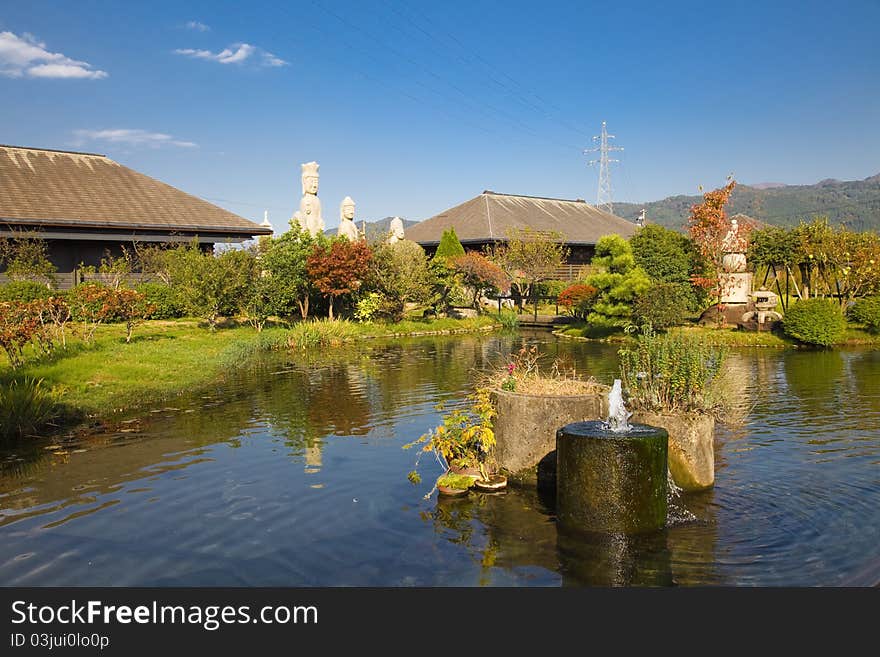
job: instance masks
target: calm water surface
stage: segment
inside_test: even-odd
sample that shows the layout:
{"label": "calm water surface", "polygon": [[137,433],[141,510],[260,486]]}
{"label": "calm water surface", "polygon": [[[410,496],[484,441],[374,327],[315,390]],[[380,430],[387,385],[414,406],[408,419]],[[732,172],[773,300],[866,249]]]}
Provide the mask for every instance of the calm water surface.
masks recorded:
{"label": "calm water surface", "polygon": [[609,384],[617,369],[615,346],[563,341],[541,335],[430,338],[336,350],[313,357],[275,356],[207,392],[175,400],[127,423],[122,431],[0,455],[0,585],[110,585],[437,586],[441,585],[540,586],[607,584],[865,585],[880,581],[880,351],[821,352],[760,350],[734,352],[727,365],[742,383],[734,401],[748,413],[744,426],[716,430],[716,487],[710,492],[686,496],[680,503],[696,520],[673,524],[662,533],[634,540],[574,540],[557,534],[552,500],[518,490],[464,500],[422,499],[441,467],[423,458],[423,485],[414,487],[405,479],[416,454],[400,448],[438,422],[437,402],[457,403],[468,388],[472,371],[496,363],[525,340],[538,341],[546,353],[571,359],[582,372]]}

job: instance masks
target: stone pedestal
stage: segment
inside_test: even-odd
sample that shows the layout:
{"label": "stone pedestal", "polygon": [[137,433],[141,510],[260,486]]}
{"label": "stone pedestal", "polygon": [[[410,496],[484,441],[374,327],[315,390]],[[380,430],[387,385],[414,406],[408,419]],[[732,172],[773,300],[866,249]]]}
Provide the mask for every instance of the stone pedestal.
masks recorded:
{"label": "stone pedestal", "polygon": [[556,448],[556,429],[573,422],[596,419],[607,416],[607,392],[584,395],[530,395],[496,389],[493,395],[493,402],[497,411],[494,428],[496,441],[494,456],[498,466],[510,474],[513,482],[537,483],[536,465]]}
{"label": "stone pedestal", "polygon": [[748,272],[725,272],[720,274],[721,292],[721,304],[743,304],[744,306],[751,301],[750,294],[752,286],[753,274]]}
{"label": "stone pedestal", "polygon": [[709,488],[714,485],[715,470],[714,463],[714,433],[715,421],[711,416],[692,414],[660,414],[642,411],[636,411],[633,416],[633,421],[663,428],[668,432],[668,467],[675,484],[686,491],[695,491]]}

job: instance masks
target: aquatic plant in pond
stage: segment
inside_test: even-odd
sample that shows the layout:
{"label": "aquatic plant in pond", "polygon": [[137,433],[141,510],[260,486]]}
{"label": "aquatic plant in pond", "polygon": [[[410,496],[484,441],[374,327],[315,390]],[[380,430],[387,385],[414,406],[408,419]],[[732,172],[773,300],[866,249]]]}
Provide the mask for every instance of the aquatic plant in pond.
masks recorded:
{"label": "aquatic plant in pond", "polygon": [[722,348],[709,346],[697,337],[681,333],[671,333],[659,334],[650,327],[645,327],[638,336],[636,345],[632,348],[627,347],[619,351],[621,380],[629,393],[631,402],[636,409],[669,412],[677,411],[714,412],[720,408],[722,400],[718,398],[713,386],[727,352]]}

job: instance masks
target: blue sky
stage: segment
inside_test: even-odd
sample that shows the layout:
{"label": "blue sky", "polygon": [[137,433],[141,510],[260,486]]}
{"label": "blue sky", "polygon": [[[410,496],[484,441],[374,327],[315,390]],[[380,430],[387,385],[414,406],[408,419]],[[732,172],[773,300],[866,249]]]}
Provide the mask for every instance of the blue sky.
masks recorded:
{"label": "blue sky", "polygon": [[880,2],[655,3],[527,2],[331,2],[53,2],[0,0],[0,143],[97,152],[259,222],[265,207],[275,228],[283,230],[300,197],[299,163],[315,160],[321,164],[321,196],[327,226],[336,225],[340,200],[348,194],[356,200],[358,220],[395,215],[421,220],[486,190],[596,201],[597,173],[583,153],[604,119],[624,150],[612,172],[615,200],[646,201],[720,185],[731,172],[740,182],[812,183],[824,178],[861,179],[880,171]]}

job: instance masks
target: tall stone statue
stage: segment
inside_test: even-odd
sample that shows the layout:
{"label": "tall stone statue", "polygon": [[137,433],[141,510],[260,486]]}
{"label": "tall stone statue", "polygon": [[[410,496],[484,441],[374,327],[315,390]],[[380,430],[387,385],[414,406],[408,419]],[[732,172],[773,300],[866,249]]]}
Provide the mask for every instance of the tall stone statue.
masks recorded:
{"label": "tall stone statue", "polygon": [[404,238],[404,227],[403,222],[400,217],[395,216],[390,222],[388,239],[386,240],[388,244],[393,245],[403,240]]}
{"label": "tall stone statue", "polygon": [[747,265],[746,254],[748,246],[748,230],[743,231],[739,226],[736,218],[732,218],[730,228],[722,242],[722,269],[720,273],[721,303],[729,305],[748,304],[753,275],[747,271]]}
{"label": "tall stone statue", "polygon": [[345,237],[352,242],[357,241],[360,237],[359,232],[354,222],[355,210],[355,203],[350,197],[346,196],[343,200],[340,206],[340,222],[337,235]]}
{"label": "tall stone statue", "polygon": [[322,217],[320,201],[317,196],[319,177],[319,163],[312,161],[301,165],[302,172],[301,177],[303,194],[298,211],[293,215],[293,219],[299,223],[300,227],[308,231],[312,236],[316,236],[324,231],[324,222]]}

